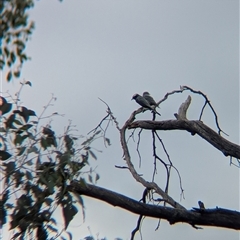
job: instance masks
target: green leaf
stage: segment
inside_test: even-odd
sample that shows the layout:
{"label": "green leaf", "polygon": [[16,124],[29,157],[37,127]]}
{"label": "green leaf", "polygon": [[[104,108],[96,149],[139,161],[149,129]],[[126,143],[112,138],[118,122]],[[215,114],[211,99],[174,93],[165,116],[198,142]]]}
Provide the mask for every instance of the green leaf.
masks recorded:
{"label": "green leaf", "polygon": [[37,239],[46,240],[48,239],[48,234],[43,224],[37,227],[37,233],[36,236],[37,234]]}
{"label": "green leaf", "polygon": [[13,73],[16,78],[20,77],[20,71],[16,71]]}
{"label": "green leaf", "polygon": [[26,147],[22,147],[18,148],[18,150],[19,151],[17,155],[17,156],[21,156],[24,152],[26,149]]}
{"label": "green leaf", "polygon": [[57,223],[55,219],[53,218],[52,218],[48,221],[51,223],[55,225],[57,225]]}
{"label": "green leaf", "polygon": [[6,103],[4,104],[1,106],[0,107],[0,111],[3,113],[0,115],[3,115],[11,111],[12,107],[12,104],[10,103]]}
{"label": "green leaf", "polygon": [[21,170],[16,170],[13,174],[15,181],[15,186],[17,189],[22,182],[22,178],[26,175],[22,172],[19,171]]}
{"label": "green leaf", "polygon": [[56,232],[58,232],[57,228],[55,228],[49,224],[48,223],[47,228],[52,232],[58,233]]}
{"label": "green leaf", "polygon": [[32,185],[31,188],[31,190],[35,198],[38,198],[41,194],[42,196],[42,191],[39,186],[35,185]]}
{"label": "green leaf", "polygon": [[5,54],[8,58],[9,55],[9,51],[7,47],[4,47],[4,48],[3,50]]}
{"label": "green leaf", "polygon": [[48,146],[48,143],[46,139],[47,138],[41,137],[40,143],[42,148],[45,150],[46,150]]}
{"label": "green leaf", "polygon": [[11,52],[10,55],[11,62],[14,63],[16,59],[16,57],[14,53],[15,52]]}
{"label": "green leaf", "polygon": [[98,174],[96,174],[95,181],[96,182],[100,179],[100,175]]}
{"label": "green leaf", "polygon": [[47,147],[51,147],[52,146],[57,147],[57,144],[55,136],[49,136],[46,138],[47,146]]}
{"label": "green leaf", "polygon": [[108,145],[109,147],[111,144],[110,139],[105,137],[106,138],[104,138]]}
{"label": "green leaf", "polygon": [[64,137],[65,145],[66,149],[70,151],[72,148],[74,143],[72,139],[69,135],[65,135]]}
{"label": "green leaf", "polygon": [[35,111],[28,109],[28,115],[31,116],[36,116],[36,115]]}
{"label": "green leaf", "polygon": [[84,212],[85,207],[83,199],[79,194],[74,194],[75,197],[77,201],[80,205],[82,209],[83,218],[85,221],[85,210]]}
{"label": "green leaf", "polygon": [[85,208],[83,198],[78,194],[74,194],[74,196],[75,196],[78,203],[84,208]]}
{"label": "green leaf", "polygon": [[70,232],[66,231],[66,232],[68,235],[70,240],[74,239],[72,238],[72,234]]}
{"label": "green leaf", "polygon": [[51,174],[50,177],[49,177],[46,185],[48,190],[50,194],[53,194],[54,192],[55,183],[55,179]]}
{"label": "green leaf", "polygon": [[15,119],[14,118],[14,123],[16,123],[18,125],[23,125],[19,120]]}
{"label": "green leaf", "polygon": [[35,146],[32,147],[27,150],[28,153],[32,153],[33,152],[37,154],[38,152],[38,148]]}
{"label": "green leaf", "polygon": [[25,48],[25,44],[20,40],[19,39],[13,42],[13,44],[19,45],[17,46],[23,49]]}
{"label": "green leaf", "polygon": [[77,182],[81,185],[80,186],[86,187],[87,186],[86,182],[84,178],[80,178],[79,182]]}
{"label": "green leaf", "polygon": [[35,141],[37,139],[35,137],[31,132],[27,132],[27,134],[29,138],[30,139]]}
{"label": "green leaf", "polygon": [[26,123],[28,122],[29,118],[28,109],[26,107],[22,107],[22,110],[21,115],[24,119]]}
{"label": "green leaf", "polygon": [[7,81],[9,82],[12,78],[12,72],[10,70],[7,75]]}
{"label": "green leaf", "polygon": [[94,137],[95,136],[101,133],[101,130],[98,130],[98,131],[94,133]]}
{"label": "green leaf", "polygon": [[5,160],[9,159],[12,155],[5,151],[1,151],[0,149],[0,160],[4,161]]}
{"label": "green leaf", "polygon": [[73,205],[72,204],[71,202],[67,202],[65,199],[61,204],[62,206],[62,210],[64,218],[65,226],[65,230],[66,230],[69,224],[73,218],[77,213],[78,212],[77,208]]}
{"label": "green leaf", "polygon": [[6,167],[6,174],[7,176],[11,174],[13,173],[11,172],[14,172],[16,168],[16,166],[15,162],[11,161],[13,162],[9,162],[3,165]]}
{"label": "green leaf", "polygon": [[22,63],[28,59],[26,54],[22,54],[18,57],[20,57],[20,62]]}
{"label": "green leaf", "polygon": [[96,160],[97,160],[97,158],[95,154],[92,152],[94,151],[88,150],[91,156]]}
{"label": "green leaf", "polygon": [[17,128],[14,126],[13,127],[13,123],[15,119],[15,114],[11,114],[8,118],[6,122],[5,123],[6,128],[10,128],[15,129]]}
{"label": "green leaf", "polygon": [[31,172],[27,171],[26,172],[26,178],[31,181],[32,179],[33,181],[33,177]]}
{"label": "green leaf", "polygon": [[[0,202],[1,200],[3,205],[4,204],[5,204],[9,198],[9,190],[5,191],[2,197],[2,200],[1,199]],[[1,204],[0,206],[2,206]],[[1,219],[1,218],[0,217],[0,219]]]}
{"label": "green leaf", "polygon": [[21,145],[26,138],[28,138],[28,135],[23,135],[23,136],[19,134],[16,134],[16,136],[14,140],[15,147],[17,145]]}
{"label": "green leaf", "polygon": [[89,173],[88,178],[91,183],[93,183],[92,177]]}
{"label": "green leaf", "polygon": [[53,131],[49,128],[44,127],[42,133],[43,131],[43,134],[50,136],[52,136],[56,133]]}
{"label": "green leaf", "polygon": [[32,83],[30,81],[26,81],[25,84],[31,86],[32,86]]}
{"label": "green leaf", "polygon": [[14,141],[15,147],[17,145],[21,145],[21,144],[23,140],[21,135],[20,134],[16,134]]}
{"label": "green leaf", "polygon": [[53,201],[51,198],[45,198],[44,201],[45,202],[47,206],[51,206],[51,205]]}
{"label": "green leaf", "polygon": [[6,221],[7,217],[7,212],[4,206],[3,207],[4,204],[2,200],[0,200],[0,212],[1,226],[5,224],[6,224],[7,220]]}
{"label": "green leaf", "polygon": [[31,124],[27,124],[25,125],[24,125],[19,129],[25,131],[29,129],[34,125]]}
{"label": "green leaf", "polygon": [[65,153],[59,157],[60,161],[60,164],[62,167],[69,163],[71,156],[69,155],[71,154]]}
{"label": "green leaf", "polygon": [[[22,238],[18,238],[19,236],[19,235],[23,234],[18,232],[16,233],[15,233],[12,239],[24,239]],[[17,225],[13,227],[12,221],[11,224],[10,230],[16,227]]]}
{"label": "green leaf", "polygon": [[86,240],[93,240],[95,239],[91,236],[87,236],[83,239]]}

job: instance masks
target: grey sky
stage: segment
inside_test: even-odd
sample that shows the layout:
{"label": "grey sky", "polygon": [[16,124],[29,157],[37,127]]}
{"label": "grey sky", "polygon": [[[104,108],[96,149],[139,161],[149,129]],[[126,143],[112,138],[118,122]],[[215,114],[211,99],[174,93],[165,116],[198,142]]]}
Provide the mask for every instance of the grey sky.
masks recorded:
{"label": "grey sky", "polygon": [[[42,0],[37,2],[31,16],[37,23],[32,39],[28,44],[27,50],[32,60],[24,66],[22,77],[33,82],[33,87],[24,91],[22,98],[25,104],[31,108],[41,110],[53,92],[58,99],[51,111],[67,114],[65,118],[56,119],[55,126],[60,132],[71,118],[81,134],[85,134],[97,125],[106,112],[105,106],[98,100],[98,96],[108,103],[121,126],[138,106],[131,98],[133,94],[148,91],[158,101],[168,92],[179,88],[180,85],[187,85],[208,95],[218,115],[221,128],[229,134],[228,140],[239,143],[239,0],[220,0],[196,1],[186,0],[118,1],[114,0],[84,1],[65,0],[61,2]],[[229,165],[229,159],[197,136],[192,136],[184,131],[159,132],[168,150],[171,159],[180,172],[182,177],[185,199],[180,202],[188,208],[197,206],[197,200],[202,200],[207,207],[220,207],[239,210],[239,170]],[[82,218],[80,212],[69,228],[78,239],[89,234],[88,225],[94,235],[100,233],[101,237],[129,239],[131,231],[135,228],[138,216],[92,199],[84,198],[86,205],[86,223],[82,225]],[[127,195],[138,200],[142,195],[142,188],[130,175],[126,170],[115,169],[114,165],[124,165],[117,131],[112,126],[108,131],[113,145],[106,150],[101,142],[95,146],[104,152],[98,154],[98,162],[93,162],[101,176],[98,185]],[[156,232],[157,220],[147,219],[143,222],[142,239],[219,239],[239,240],[239,234],[233,231],[207,227],[202,230],[196,230],[185,224],[170,225],[165,221],[161,221],[160,229]],[[150,181],[153,167],[150,132],[144,132],[141,152],[143,157],[141,169],[136,169]],[[172,97],[161,105],[161,119],[174,119],[173,115],[189,93],[183,93]],[[193,99],[189,111],[189,119],[198,119],[203,99],[191,94]],[[174,172],[169,193],[179,202],[180,192],[177,176]],[[216,130],[212,113],[208,109],[202,121]],[[138,159],[135,144],[130,143],[133,163],[138,167]],[[164,186],[164,178],[160,169],[157,180],[160,186]],[[4,88],[11,89],[19,88],[16,80],[13,84],[4,84]],[[152,116],[147,112],[137,116],[138,119],[147,119]],[[166,158],[159,147],[159,152]],[[140,239],[139,233],[136,239]]]}

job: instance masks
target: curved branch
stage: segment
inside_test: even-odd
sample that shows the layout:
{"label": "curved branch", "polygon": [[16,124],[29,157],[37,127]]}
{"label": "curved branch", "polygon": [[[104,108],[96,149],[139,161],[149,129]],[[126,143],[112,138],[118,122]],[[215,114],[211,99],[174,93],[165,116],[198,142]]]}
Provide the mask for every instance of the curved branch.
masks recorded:
{"label": "curved branch", "polygon": [[[128,168],[135,180],[139,182],[145,187],[149,189],[154,189],[158,195],[162,196],[163,200],[170,205],[176,208],[182,209],[186,209],[184,207],[177,202],[172,198],[165,192],[154,182],[148,182],[137,173],[132,163],[125,137],[126,130],[130,124],[134,121],[135,117],[139,110],[133,112],[130,117],[126,122],[120,131],[120,139],[123,151],[123,156],[125,161],[126,161]],[[154,121],[153,121],[151,122],[156,122]]]}
{"label": "curved branch", "polygon": [[108,203],[114,206],[117,206],[136,214],[159,219],[159,218],[167,220],[170,224],[174,224],[179,222],[183,222],[189,224],[193,226],[198,225],[212,226],[240,230],[240,212],[220,208],[208,209],[201,209],[195,208],[192,210],[180,209],[162,206],[157,206],[139,202],[123,195],[103,188],[88,184],[81,184],[75,181],[68,186],[68,190],[76,194],[89,196]]}
{"label": "curved branch", "polygon": [[200,91],[197,91],[187,86],[182,86],[180,87],[182,91],[187,90],[188,90],[196,94],[198,94],[204,97],[205,101],[205,103],[203,107],[199,118],[200,121],[203,113],[203,111],[206,106],[206,105],[210,105],[209,106],[212,111],[214,115],[216,124],[218,129],[218,135],[219,133],[219,136],[222,131],[225,135],[229,136],[220,128],[218,120],[218,117],[213,107],[210,102],[210,101],[207,96],[207,95]]}
{"label": "curved branch", "polygon": [[197,134],[207,141],[212,145],[219,150],[226,156],[231,156],[240,159],[240,146],[229,141],[222,137],[209,127],[205,125],[202,121],[194,120],[178,120],[156,121],[151,121],[145,120],[147,121],[136,121],[130,124],[129,127],[130,129],[135,128],[140,128],[150,130],[185,130],[189,132],[191,132],[192,135]]}

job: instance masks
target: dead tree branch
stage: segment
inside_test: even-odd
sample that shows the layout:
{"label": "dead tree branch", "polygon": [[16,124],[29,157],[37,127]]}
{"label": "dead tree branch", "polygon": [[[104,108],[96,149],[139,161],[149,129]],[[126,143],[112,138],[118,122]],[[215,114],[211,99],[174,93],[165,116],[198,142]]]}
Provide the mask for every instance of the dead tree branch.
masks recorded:
{"label": "dead tree branch", "polygon": [[175,208],[184,209],[186,209],[185,208],[173,199],[165,192],[154,182],[149,182],[147,181],[138,174],[134,167],[134,166],[131,161],[131,157],[129,152],[125,137],[128,126],[134,121],[135,117],[136,114],[140,112],[139,111],[138,109],[137,111],[133,112],[130,117],[126,122],[122,128],[120,130],[120,139],[123,151],[123,156],[129,169],[129,170],[136,181],[140,182],[143,186],[149,189],[154,189],[158,195],[162,196],[162,197],[164,201]]}
{"label": "dead tree branch", "polygon": [[178,120],[182,119],[183,120],[187,120],[187,111],[189,106],[191,102],[191,96],[189,95],[185,102],[181,104],[180,108],[179,106],[178,114],[175,114],[175,116]]}
{"label": "dead tree branch", "polygon": [[240,212],[219,208],[217,207],[213,209],[206,209],[197,211],[197,209],[193,210],[187,210],[183,208],[173,208],[169,207],[152,205],[140,202],[115,192],[96,186],[88,184],[79,184],[76,180],[68,186],[68,190],[77,194],[92,197],[118,207],[119,207],[136,214],[159,219],[159,218],[167,220],[171,224],[173,224],[181,222],[189,224],[192,226],[200,225],[203,226],[212,226],[231,229],[240,230]]}
{"label": "dead tree branch", "polygon": [[226,156],[231,156],[240,159],[240,146],[229,141],[224,138],[217,133],[209,127],[205,125],[202,121],[196,120],[178,120],[156,121],[151,121],[145,120],[147,121],[137,121],[133,122],[129,125],[129,129],[140,128],[150,130],[185,130],[189,132],[193,135],[197,134],[223,153]]}
{"label": "dead tree branch", "polygon": [[227,134],[220,128],[218,120],[218,117],[215,110],[214,109],[207,96],[207,95],[200,91],[196,90],[193,89],[187,86],[180,86],[180,90],[174,90],[165,94],[165,96],[161,100],[157,102],[157,105],[159,105],[163,102],[167,100],[169,96],[179,93],[183,93],[185,91],[189,91],[195,94],[197,94],[203,97],[205,101],[205,102],[201,110],[200,116],[199,117],[199,121],[201,120],[203,113],[204,110],[207,105],[209,106],[214,115],[215,120],[218,131],[219,136],[221,133],[222,132],[226,135],[228,136],[228,134]]}

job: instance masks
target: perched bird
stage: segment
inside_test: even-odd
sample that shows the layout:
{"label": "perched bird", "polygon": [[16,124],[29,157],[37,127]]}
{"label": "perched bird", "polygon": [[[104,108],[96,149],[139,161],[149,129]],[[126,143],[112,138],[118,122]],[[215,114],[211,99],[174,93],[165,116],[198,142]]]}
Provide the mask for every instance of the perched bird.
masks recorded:
{"label": "perched bird", "polygon": [[147,91],[143,93],[143,97],[148,101],[151,106],[157,107],[158,106],[156,102],[153,98],[149,93],[149,91],[148,93]]}
{"label": "perched bird", "polygon": [[149,102],[143,97],[138,94],[134,94],[132,98],[132,100],[134,99],[139,105],[150,110],[151,110],[157,114],[161,116],[154,108],[155,107],[151,106]]}
{"label": "perched bird", "polygon": [[201,209],[205,209],[204,203],[200,201],[198,201],[199,208]]}

